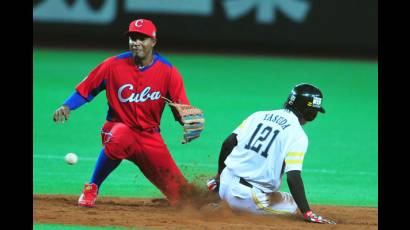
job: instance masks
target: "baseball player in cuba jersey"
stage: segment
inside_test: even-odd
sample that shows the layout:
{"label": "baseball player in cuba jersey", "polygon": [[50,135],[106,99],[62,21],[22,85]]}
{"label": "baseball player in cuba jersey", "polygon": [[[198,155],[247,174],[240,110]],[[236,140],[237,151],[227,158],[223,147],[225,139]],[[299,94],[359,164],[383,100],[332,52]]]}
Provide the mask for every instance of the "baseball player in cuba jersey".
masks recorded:
{"label": "baseball player in cuba jersey", "polygon": [[[216,177],[207,182],[208,188],[212,191],[218,192],[221,199],[226,201],[231,208],[258,214],[295,214],[298,207],[302,213],[305,219],[310,222],[335,224],[335,222],[324,218],[314,213],[310,208],[307,201],[301,176],[303,160],[308,146],[308,138],[301,126],[316,119],[317,112],[326,113],[321,104],[323,96],[318,88],[309,84],[299,84],[293,88],[283,108],[278,110],[255,112],[242,122],[224,142],[220,151],[218,171]],[[282,175],[287,172],[287,182],[291,193],[279,192],[282,182]]]}
{"label": "baseball player in cuba jersey", "polygon": [[[96,163],[91,180],[85,185],[77,205],[91,207],[95,205],[95,201],[101,185],[107,176],[125,159],[133,162],[150,181],[165,195],[171,205],[177,205],[181,199],[180,189],[189,184],[174,161],[160,133],[160,120],[166,103],[164,97],[172,101],[189,105],[189,101],[184,88],[183,80],[177,68],[153,50],[157,41],[156,36],[157,30],[152,21],[145,19],[139,19],[131,22],[126,33],[129,39],[129,47],[130,51],[108,58],[92,70],[86,78],[76,86],[75,91],[54,113],[53,118],[54,122],[63,122],[68,119],[71,111],[90,101],[104,90],[108,103],[108,110],[105,123],[102,128],[101,133],[103,148]],[[198,133],[188,133],[188,141],[199,137]],[[176,121],[180,122],[180,118],[176,112],[172,110]],[[189,139],[190,134],[195,135]]]}

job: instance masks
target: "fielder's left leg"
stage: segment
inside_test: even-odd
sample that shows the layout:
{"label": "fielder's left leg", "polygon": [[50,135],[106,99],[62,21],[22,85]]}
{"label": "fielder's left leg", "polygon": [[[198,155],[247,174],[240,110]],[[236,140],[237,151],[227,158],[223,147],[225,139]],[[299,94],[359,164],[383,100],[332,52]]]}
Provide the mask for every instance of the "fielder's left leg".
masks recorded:
{"label": "fielder's left leg", "polygon": [[126,147],[130,146],[134,141],[133,137],[131,134],[132,130],[123,124],[119,122],[113,122],[107,121],[104,125],[101,132],[101,137],[102,143],[104,147],[100,153],[99,157],[96,163],[92,177],[89,183],[86,183],[78,201],[78,205],[82,206],[93,207],[97,198],[98,193],[101,185],[106,178],[112,171],[116,169],[121,162],[126,156]]}

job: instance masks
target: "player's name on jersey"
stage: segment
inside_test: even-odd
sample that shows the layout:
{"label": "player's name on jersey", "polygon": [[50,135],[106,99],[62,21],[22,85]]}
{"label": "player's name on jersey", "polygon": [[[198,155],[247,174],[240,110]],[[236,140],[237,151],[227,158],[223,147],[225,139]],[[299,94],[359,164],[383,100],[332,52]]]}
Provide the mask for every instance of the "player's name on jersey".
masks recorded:
{"label": "player's name on jersey", "polygon": [[265,116],[263,120],[269,121],[275,123],[279,125],[283,130],[290,126],[292,124],[288,124],[288,123],[287,119],[283,117],[278,115],[274,116],[276,114],[267,113],[269,114],[265,114]]}
{"label": "player's name on jersey", "polygon": [[150,94],[151,87],[149,87],[149,86],[142,90],[141,93],[132,93],[129,97],[125,98],[123,96],[123,91],[128,88],[129,90],[133,90],[133,88],[134,88],[132,84],[125,84],[118,89],[118,97],[121,102],[144,102],[149,99],[152,100],[156,100],[160,98],[162,96],[161,95],[160,91],[155,91],[151,93]]}

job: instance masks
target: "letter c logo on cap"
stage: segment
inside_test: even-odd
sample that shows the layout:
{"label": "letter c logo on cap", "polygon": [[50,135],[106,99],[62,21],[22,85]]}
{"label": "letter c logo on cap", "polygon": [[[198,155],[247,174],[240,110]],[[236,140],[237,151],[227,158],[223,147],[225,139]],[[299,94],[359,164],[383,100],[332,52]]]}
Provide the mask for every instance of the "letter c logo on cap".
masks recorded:
{"label": "letter c logo on cap", "polygon": [[135,26],[137,27],[141,27],[143,23],[143,20],[141,19],[137,20],[136,19]]}

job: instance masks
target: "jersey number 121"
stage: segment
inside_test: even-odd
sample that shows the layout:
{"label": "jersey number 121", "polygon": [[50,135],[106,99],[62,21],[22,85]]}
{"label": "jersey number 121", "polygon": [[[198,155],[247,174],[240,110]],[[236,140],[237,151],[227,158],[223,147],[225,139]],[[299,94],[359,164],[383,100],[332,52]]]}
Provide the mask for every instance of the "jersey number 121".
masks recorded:
{"label": "jersey number 121", "polygon": [[[266,141],[272,132],[273,128],[269,126],[267,126],[260,132],[259,132],[264,124],[260,123],[252,135],[249,141],[245,146],[244,148],[250,150],[251,150],[259,154],[260,149],[261,150],[262,146],[266,144]],[[263,151],[262,150],[261,154],[263,157],[267,158],[268,152],[274,140],[280,131],[279,130],[275,130],[274,132],[273,130],[273,135],[270,139]],[[255,140],[256,136],[258,136],[259,137]]]}

